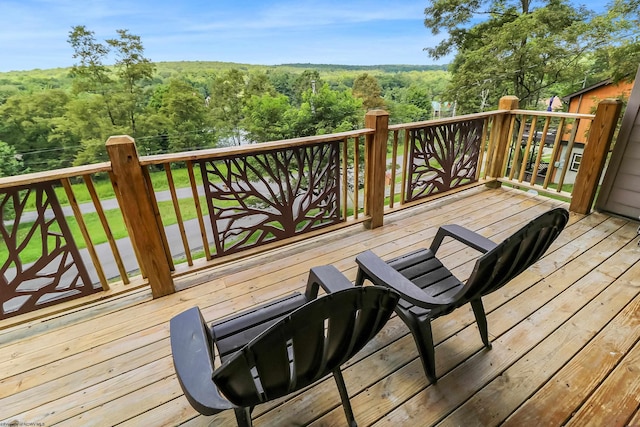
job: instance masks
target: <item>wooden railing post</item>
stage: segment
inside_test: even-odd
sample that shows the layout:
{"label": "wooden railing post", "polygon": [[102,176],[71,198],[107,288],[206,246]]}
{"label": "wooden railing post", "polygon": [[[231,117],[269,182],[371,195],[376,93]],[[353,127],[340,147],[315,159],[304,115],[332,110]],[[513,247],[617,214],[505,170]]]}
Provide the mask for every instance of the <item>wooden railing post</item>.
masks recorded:
{"label": "wooden railing post", "polygon": [[[490,144],[491,152],[487,153],[488,160],[486,173],[487,179],[494,179],[498,178],[502,175],[504,163],[507,155],[507,150],[509,143],[509,138],[511,118],[511,114],[506,113],[495,117],[494,125],[491,137],[493,140],[493,144]],[[499,102],[499,110],[513,110],[519,108],[519,99],[514,96],[503,96]],[[494,188],[500,187],[501,183],[495,180],[487,183],[487,186]]]}
{"label": "wooden railing post", "polygon": [[364,223],[365,227],[371,229],[379,227],[383,225],[385,190],[385,180],[389,113],[383,110],[371,110],[366,113],[365,120],[365,127],[375,129],[375,133],[370,137],[372,142],[368,145],[367,156],[365,165],[367,169],[366,177],[367,175],[365,194],[366,196],[365,205],[370,218]]}
{"label": "wooden railing post", "polygon": [[134,140],[128,136],[111,136],[106,143],[107,151],[111,161],[113,185],[118,193],[122,212],[125,217],[132,243],[136,246],[141,268],[147,276],[154,298],[174,293],[175,289],[170,268],[160,232],[155,217],[151,198],[144,177]]}
{"label": "wooden railing post", "polygon": [[590,212],[604,167],[622,107],[622,102],[617,99],[607,99],[599,102],[596,112],[595,117],[591,125],[579,168],[576,177],[569,210],[576,213],[585,214]]}

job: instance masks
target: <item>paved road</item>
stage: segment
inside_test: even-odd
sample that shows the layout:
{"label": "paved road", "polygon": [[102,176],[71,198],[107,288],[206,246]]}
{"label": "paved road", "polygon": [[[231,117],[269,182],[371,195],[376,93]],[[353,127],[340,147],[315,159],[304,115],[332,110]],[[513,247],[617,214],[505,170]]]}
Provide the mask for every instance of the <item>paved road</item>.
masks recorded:
{"label": "paved road", "polygon": [[[113,198],[111,199],[100,200],[103,210],[119,209],[117,199]],[[38,216],[36,210],[22,213],[21,222],[32,222],[36,220]],[[179,199],[192,197],[192,191],[190,187],[176,189],[176,194]],[[171,194],[169,190],[156,192],[156,201],[171,201]],[[96,212],[96,208],[92,202],[79,204],[80,209],[82,213],[89,213]],[[74,216],[71,206],[62,206],[62,211],[65,216]],[[53,212],[49,210],[45,214],[45,218],[48,219],[53,218]],[[197,188],[200,194],[204,194],[204,190],[202,186]],[[7,220],[5,224],[11,225],[13,220]]]}
{"label": "paved road", "polygon": [[[95,246],[96,252],[102,266],[107,279],[118,278],[120,274],[111,249],[109,243],[106,242]],[[129,236],[115,241],[126,271],[131,272],[136,272],[139,268]],[[203,244],[197,219],[184,221],[186,236],[192,252],[202,250]],[[165,227],[170,248],[174,257],[179,257],[185,253],[178,224]],[[90,277],[93,283],[98,283],[99,279],[87,248],[79,250],[84,261]],[[119,209],[116,198],[102,200],[101,203],[104,210]],[[191,187],[176,189],[177,198],[192,198]],[[37,218],[37,211],[22,213],[21,222],[34,222]],[[91,213],[96,211],[94,204],[90,202],[79,204],[82,213]],[[161,191],[156,193],[157,201],[171,201],[171,191]],[[212,233],[210,223],[205,217],[205,227],[209,241],[212,242]],[[69,206],[63,206],[62,209],[65,216],[73,216],[73,209]],[[49,210],[45,214],[46,219],[53,218],[53,212]],[[7,273],[11,278],[14,274],[11,268]],[[5,224],[13,224],[13,220],[8,220]],[[199,190],[202,194],[204,190],[200,186]]]}
{"label": "paved road", "polygon": [[[106,242],[95,246],[96,252],[102,266],[107,279],[118,278],[120,274],[109,243]],[[136,257],[129,237],[117,239],[116,244],[126,272],[136,272],[139,268]],[[202,250],[203,243],[199,224],[197,218],[184,221],[185,234],[191,253]],[[186,257],[184,246],[179,227],[176,223],[165,228],[166,233],[171,253],[174,258]],[[79,249],[80,253],[84,261],[90,277],[93,283],[98,283],[99,279],[92,260],[87,249]],[[101,200],[103,210],[119,209],[116,198]],[[191,187],[176,189],[177,199],[193,197]],[[208,215],[203,218],[209,244],[213,243],[213,233]],[[156,201],[172,201],[171,194],[169,190],[156,192]],[[91,202],[79,204],[82,214],[96,212],[95,206]],[[37,212],[25,212],[21,218],[21,222],[34,222],[37,218]],[[69,205],[61,208],[65,216],[73,216],[73,211]],[[259,191],[266,191],[266,184],[253,183],[253,187]],[[47,218],[52,218],[54,213],[49,210],[45,214]],[[204,194],[204,188],[198,187],[199,194]],[[237,226],[244,225],[237,222]],[[247,222],[253,221],[250,217]]]}
{"label": "paved road", "polygon": [[[120,274],[111,249],[109,243],[107,242],[95,246],[96,252],[102,266],[107,279],[118,278]],[[136,272],[139,268],[129,236],[115,241],[126,272]],[[202,250],[203,245],[198,219],[184,220],[185,233],[191,253]],[[165,227],[165,229],[171,252],[174,258],[184,257],[185,251],[178,224]],[[87,249],[79,249],[93,283],[98,283],[99,279],[92,260]],[[102,200],[101,203],[104,210],[119,209],[116,198]],[[192,198],[192,192],[191,187],[175,189],[178,198]],[[209,218],[207,215],[204,219],[205,227],[209,244],[213,243],[213,235]],[[96,211],[95,206],[91,202],[79,204],[82,213],[91,213]],[[161,201],[172,201],[170,191],[156,192],[156,200]],[[21,218],[21,222],[31,222],[37,219],[37,212],[25,212]],[[65,216],[73,216],[73,211],[69,205],[61,208]],[[200,186],[198,190],[200,194],[204,194],[204,189]],[[53,218],[53,212],[47,211],[46,215]],[[253,183],[254,187],[259,187],[258,183]],[[248,221],[253,221],[249,217]]]}
{"label": "paved road", "polygon": [[[108,243],[103,243],[95,246],[95,247],[106,277],[110,279],[119,277],[119,271],[110,247]],[[136,272],[139,268],[137,261],[130,239],[127,237],[115,241],[125,268],[126,272]],[[184,221],[185,233],[191,252],[202,250],[203,244],[199,225],[197,219]],[[165,230],[171,251],[172,255],[176,258],[184,255],[184,248],[178,225],[176,224],[165,227]],[[79,249],[93,283],[100,282],[87,249]],[[209,219],[205,218],[205,227],[210,245],[213,237]]]}

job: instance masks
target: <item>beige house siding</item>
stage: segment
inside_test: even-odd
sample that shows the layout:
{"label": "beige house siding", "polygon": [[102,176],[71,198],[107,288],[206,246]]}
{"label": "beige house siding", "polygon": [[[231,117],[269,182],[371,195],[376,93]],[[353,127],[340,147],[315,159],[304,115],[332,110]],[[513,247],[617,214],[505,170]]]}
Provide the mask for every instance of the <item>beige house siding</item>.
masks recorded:
{"label": "beige house siding", "polygon": [[[639,220],[640,214],[640,85],[636,84],[632,90],[619,133],[596,205],[596,209]],[[636,77],[636,82],[640,76],[640,68]]]}

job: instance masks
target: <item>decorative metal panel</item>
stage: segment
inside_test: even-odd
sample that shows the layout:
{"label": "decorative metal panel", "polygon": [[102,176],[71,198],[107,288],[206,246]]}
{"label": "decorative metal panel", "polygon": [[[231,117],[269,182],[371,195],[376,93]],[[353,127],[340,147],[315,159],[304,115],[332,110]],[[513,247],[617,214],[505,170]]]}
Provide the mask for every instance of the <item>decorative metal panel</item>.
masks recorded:
{"label": "decorative metal panel", "polygon": [[[2,241],[0,248],[0,291],[2,306],[1,319],[35,310],[39,308],[100,291],[100,287],[94,288],[69,229],[61,207],[50,182],[0,190],[0,234]],[[26,207],[30,203],[35,205],[35,210],[27,212]],[[28,250],[32,255],[25,255]]]}
{"label": "decorative metal panel", "polygon": [[442,192],[447,191],[476,180],[476,174],[484,121],[483,118],[465,121],[442,124],[411,130],[410,134],[409,173],[410,178],[407,183],[406,201],[412,201]]}
{"label": "decorative metal panel", "polygon": [[248,154],[199,162],[209,210],[216,256],[221,256],[267,243],[288,238],[340,222],[339,189],[339,141],[308,146],[283,149],[257,154]]}

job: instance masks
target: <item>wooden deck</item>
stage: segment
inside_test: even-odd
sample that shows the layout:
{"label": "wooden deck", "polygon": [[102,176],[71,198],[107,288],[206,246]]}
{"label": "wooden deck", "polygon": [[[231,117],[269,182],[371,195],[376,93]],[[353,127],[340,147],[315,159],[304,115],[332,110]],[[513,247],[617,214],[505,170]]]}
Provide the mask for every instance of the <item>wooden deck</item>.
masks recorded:
{"label": "wooden deck", "polygon": [[[496,425],[640,425],[640,253],[636,223],[596,213],[586,216],[572,215],[568,226],[544,258],[510,284],[485,299],[493,350],[484,350],[470,308],[464,307],[433,323],[439,384],[430,386],[423,373],[414,343],[405,326],[394,316],[379,335],[344,367],[344,375],[359,426]],[[514,190],[476,188],[429,204],[387,216],[383,227],[369,231],[357,226],[314,240],[203,272],[190,279],[206,282],[153,301],[149,290],[142,289],[71,312],[0,330],[0,425],[43,425],[96,426],[236,425],[232,410],[213,417],[200,417],[187,403],[174,374],[169,347],[169,318],[194,305],[199,305],[208,321],[304,287],[310,266],[333,263],[353,280],[356,272],[354,256],[367,248],[386,258],[429,244],[439,224],[459,223],[499,241],[531,218],[562,203]],[[293,425],[342,426],[345,420],[333,380],[329,377],[303,393],[255,409],[255,426],[286,426]],[[439,253],[462,279],[470,272],[472,252],[448,241]]]}

